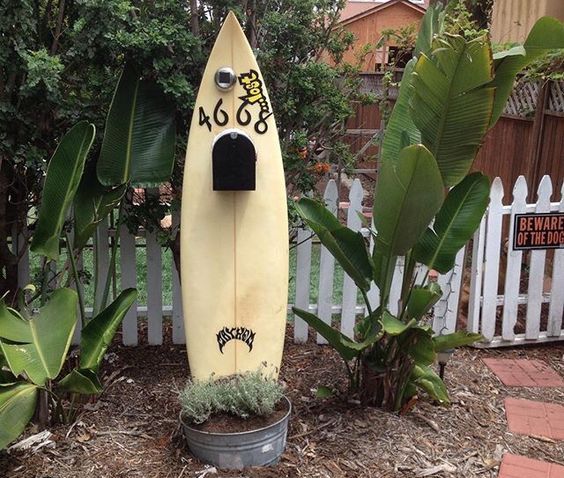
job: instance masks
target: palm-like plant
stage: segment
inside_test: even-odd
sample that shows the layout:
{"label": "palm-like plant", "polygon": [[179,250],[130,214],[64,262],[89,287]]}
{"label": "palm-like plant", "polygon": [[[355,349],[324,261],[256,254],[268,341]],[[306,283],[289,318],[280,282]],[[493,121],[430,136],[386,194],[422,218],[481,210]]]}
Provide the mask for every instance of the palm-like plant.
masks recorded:
{"label": "palm-like plant", "polygon": [[[297,203],[297,211],[360,289],[366,304],[367,315],[356,325],[354,337],[347,337],[308,312],[294,308],[294,312],[317,330],[340,354],[348,367],[351,389],[365,403],[399,411],[421,389],[441,403],[448,403],[448,394],[444,384],[431,367],[439,351],[476,342],[481,336],[464,332],[435,336],[425,317],[442,295],[439,285],[429,280],[428,272],[417,275],[417,263],[445,274],[453,267],[456,255],[476,230],[488,204],[489,179],[480,173],[469,173],[485,134],[495,123],[510,93],[517,72],[545,49],[564,44],[564,25],[555,19],[545,18],[538,21],[524,46],[493,56],[487,34],[469,41],[464,36],[442,33],[443,14],[439,5],[428,9],[423,21],[416,48],[416,55],[405,68],[398,99],[389,121],[383,143],[381,166],[374,199],[374,250],[370,252],[362,236],[346,228],[317,202],[304,198]],[[398,256],[403,256],[405,263],[403,284],[396,316],[389,312],[390,288]],[[379,306],[374,308],[367,297],[372,280],[379,289]]]}

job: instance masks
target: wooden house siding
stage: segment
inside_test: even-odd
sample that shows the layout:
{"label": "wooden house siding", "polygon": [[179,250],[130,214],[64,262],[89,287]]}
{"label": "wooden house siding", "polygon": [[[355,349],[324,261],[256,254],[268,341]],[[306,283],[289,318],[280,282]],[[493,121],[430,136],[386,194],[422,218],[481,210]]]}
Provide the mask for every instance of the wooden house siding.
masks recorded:
{"label": "wooden house siding", "polygon": [[495,0],[491,28],[492,41],[495,43],[518,42],[523,42],[531,28],[538,19],[543,16],[552,16],[564,21],[564,0]]}
{"label": "wooden house siding", "polygon": [[345,29],[351,32],[355,35],[356,39],[354,47],[344,55],[344,60],[354,64],[359,53],[367,45],[372,45],[371,51],[367,56],[362,64],[362,71],[367,72],[374,72],[376,68],[376,63],[381,63],[384,59],[383,52],[377,52],[374,47],[382,35],[382,31],[389,29],[396,29],[400,27],[405,27],[411,24],[418,24],[423,16],[424,9],[418,6],[408,4],[408,2],[395,1],[389,5],[381,5],[375,7],[373,12],[367,11],[348,19],[342,23]]}

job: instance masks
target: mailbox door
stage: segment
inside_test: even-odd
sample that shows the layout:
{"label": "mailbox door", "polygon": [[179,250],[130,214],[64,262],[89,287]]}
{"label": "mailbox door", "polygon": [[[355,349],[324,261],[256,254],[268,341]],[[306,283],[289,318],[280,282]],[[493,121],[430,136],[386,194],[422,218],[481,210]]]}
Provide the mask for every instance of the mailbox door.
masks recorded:
{"label": "mailbox door", "polygon": [[241,131],[231,130],[220,134],[214,142],[212,155],[213,179],[213,190],[218,191],[251,191],[256,189],[256,153],[254,145],[248,136]]}

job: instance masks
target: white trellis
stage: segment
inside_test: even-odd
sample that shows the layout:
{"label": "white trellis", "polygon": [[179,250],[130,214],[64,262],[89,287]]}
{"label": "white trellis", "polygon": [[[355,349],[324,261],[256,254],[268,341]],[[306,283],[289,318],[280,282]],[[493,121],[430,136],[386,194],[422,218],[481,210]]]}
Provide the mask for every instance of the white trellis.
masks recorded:
{"label": "white trellis", "polygon": [[[512,204],[503,205],[504,189],[499,177],[492,184],[489,209],[474,237],[468,320],[468,330],[481,333],[486,339],[482,346],[491,347],[552,341],[564,339],[564,249],[556,249],[551,257],[552,272],[547,266],[547,250],[534,250],[527,253],[512,249],[515,214],[532,213],[564,212],[564,184],[557,202],[551,202],[553,187],[550,177],[544,176],[539,184],[536,203],[527,203],[528,188],[525,178],[520,176],[514,185]],[[503,242],[507,244],[506,261],[502,260],[506,254],[502,249]],[[516,327],[521,331],[517,334]]]}

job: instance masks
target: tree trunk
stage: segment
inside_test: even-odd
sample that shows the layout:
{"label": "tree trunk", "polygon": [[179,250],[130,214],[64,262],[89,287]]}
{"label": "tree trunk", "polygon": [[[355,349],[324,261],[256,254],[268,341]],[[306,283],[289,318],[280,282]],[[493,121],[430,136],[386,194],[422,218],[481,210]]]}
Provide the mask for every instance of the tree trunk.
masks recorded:
{"label": "tree trunk", "polygon": [[8,237],[12,235],[12,225],[9,220],[9,198],[12,180],[11,167],[6,159],[0,159],[0,297],[7,293],[7,300],[10,304],[14,298],[19,286],[18,281],[18,261],[16,256],[10,249],[8,243]]}
{"label": "tree trunk", "polygon": [[191,22],[191,31],[194,36],[199,36],[200,29],[199,27],[198,8],[198,4],[197,0],[190,0]]}

